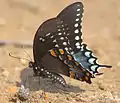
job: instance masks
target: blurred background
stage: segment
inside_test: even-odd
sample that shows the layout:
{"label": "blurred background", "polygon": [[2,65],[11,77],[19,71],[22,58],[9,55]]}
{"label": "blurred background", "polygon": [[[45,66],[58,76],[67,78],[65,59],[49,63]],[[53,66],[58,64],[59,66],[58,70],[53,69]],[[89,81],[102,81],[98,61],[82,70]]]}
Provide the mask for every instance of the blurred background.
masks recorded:
{"label": "blurred background", "polygon": [[[65,8],[67,6],[72,3],[81,0],[0,0],[0,85],[4,86],[0,87],[0,95],[1,103],[3,102],[7,103],[8,101],[4,98],[6,98],[6,94],[3,94],[4,91],[6,93],[5,89],[11,85],[11,81],[19,81],[20,79],[20,73],[22,69],[28,65],[24,60],[22,63],[18,60],[9,57],[9,52],[14,52],[19,53],[22,58],[24,56],[23,52],[26,51],[30,54],[31,58],[33,57],[32,51],[32,47],[27,47],[21,46],[24,45],[32,45],[34,36],[36,31],[41,24],[45,21],[50,18],[56,17],[59,12]],[[111,96],[113,96],[112,92],[114,91],[118,93],[116,97],[120,99],[120,45],[120,33],[119,35],[120,27],[120,1],[118,0],[84,0],[84,3],[83,1],[85,12],[84,10],[83,27],[83,41],[87,44],[90,49],[92,49],[96,56],[99,58],[99,62],[103,64],[109,64],[113,66],[113,68],[108,70],[108,69],[103,70],[104,74],[104,75],[97,78],[93,80],[94,85],[93,83],[92,87],[86,84],[88,87],[89,88],[94,88],[94,92],[97,93],[97,89],[101,86],[103,86],[99,88],[103,88],[103,94],[108,93],[108,92],[112,94],[105,94],[109,97],[108,95],[112,98]],[[16,43],[21,44],[16,46],[13,44],[18,44]],[[86,93],[86,95],[89,94],[90,93]],[[84,86],[82,87],[86,89]],[[115,99],[118,102],[114,102],[116,103],[119,102]],[[100,91],[98,94],[101,93]],[[99,95],[95,95],[98,96],[99,98]],[[95,103],[97,103],[96,100]]]}

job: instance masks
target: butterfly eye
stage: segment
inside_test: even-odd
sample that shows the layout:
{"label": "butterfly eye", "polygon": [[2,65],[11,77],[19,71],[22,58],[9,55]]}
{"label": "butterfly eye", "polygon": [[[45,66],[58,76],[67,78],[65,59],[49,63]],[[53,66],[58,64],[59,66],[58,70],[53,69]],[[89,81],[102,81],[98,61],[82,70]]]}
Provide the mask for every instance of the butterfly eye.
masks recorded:
{"label": "butterfly eye", "polygon": [[34,67],[34,62],[29,61],[31,62],[29,62],[29,67],[32,68]]}

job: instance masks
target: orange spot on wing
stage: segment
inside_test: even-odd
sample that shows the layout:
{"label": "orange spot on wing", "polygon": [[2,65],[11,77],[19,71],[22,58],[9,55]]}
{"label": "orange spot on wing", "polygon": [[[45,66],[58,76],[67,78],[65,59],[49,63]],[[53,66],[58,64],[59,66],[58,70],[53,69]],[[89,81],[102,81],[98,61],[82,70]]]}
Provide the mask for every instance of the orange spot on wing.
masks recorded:
{"label": "orange spot on wing", "polygon": [[80,64],[77,62],[74,63],[78,66]]}
{"label": "orange spot on wing", "polygon": [[89,79],[86,75],[85,77],[85,80],[88,81],[89,81]]}
{"label": "orange spot on wing", "polygon": [[54,50],[50,50],[51,55],[55,57],[57,57],[57,56]]}
{"label": "orange spot on wing", "polygon": [[63,49],[59,49],[60,54],[64,54],[64,50]]}
{"label": "orange spot on wing", "polygon": [[71,71],[70,73],[70,77],[73,78],[75,78],[75,73]]}
{"label": "orange spot on wing", "polygon": [[69,60],[72,60],[72,56],[68,55],[67,56]]}

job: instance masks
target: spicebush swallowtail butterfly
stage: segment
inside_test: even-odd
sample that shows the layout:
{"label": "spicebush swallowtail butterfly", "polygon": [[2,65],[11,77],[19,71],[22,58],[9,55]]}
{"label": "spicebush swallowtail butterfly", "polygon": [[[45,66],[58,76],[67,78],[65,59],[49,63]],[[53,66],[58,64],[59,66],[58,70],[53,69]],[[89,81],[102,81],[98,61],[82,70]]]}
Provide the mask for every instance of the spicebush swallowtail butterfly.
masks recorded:
{"label": "spicebush swallowtail butterfly", "polygon": [[[93,55],[92,51],[87,48],[87,45],[82,42],[82,37],[81,39],[82,33],[82,21],[84,8],[82,3],[80,2],[76,2],[63,9],[57,16],[57,17],[50,19],[44,22],[38,29],[35,35],[34,39],[33,48],[34,62],[30,62],[30,67],[32,67],[36,76],[48,77],[49,78],[53,80],[58,82],[64,86],[66,85],[66,83],[64,79],[60,74],[61,73],[65,75],[81,81],[86,81],[87,83],[91,83],[91,78],[95,78],[95,74],[99,74],[98,69],[102,67],[111,68],[111,66],[105,65],[101,65],[96,62],[97,58]],[[57,66],[62,66],[60,67]]]}

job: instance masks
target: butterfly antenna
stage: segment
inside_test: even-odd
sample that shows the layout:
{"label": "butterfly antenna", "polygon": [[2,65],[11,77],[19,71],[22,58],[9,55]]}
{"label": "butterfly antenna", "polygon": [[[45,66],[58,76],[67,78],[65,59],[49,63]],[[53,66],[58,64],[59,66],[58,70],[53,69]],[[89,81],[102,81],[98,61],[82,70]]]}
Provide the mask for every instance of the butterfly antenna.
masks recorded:
{"label": "butterfly antenna", "polygon": [[20,59],[24,59],[30,62],[30,60],[26,58],[23,58],[12,55],[12,53],[9,53],[9,56],[20,60]]}

